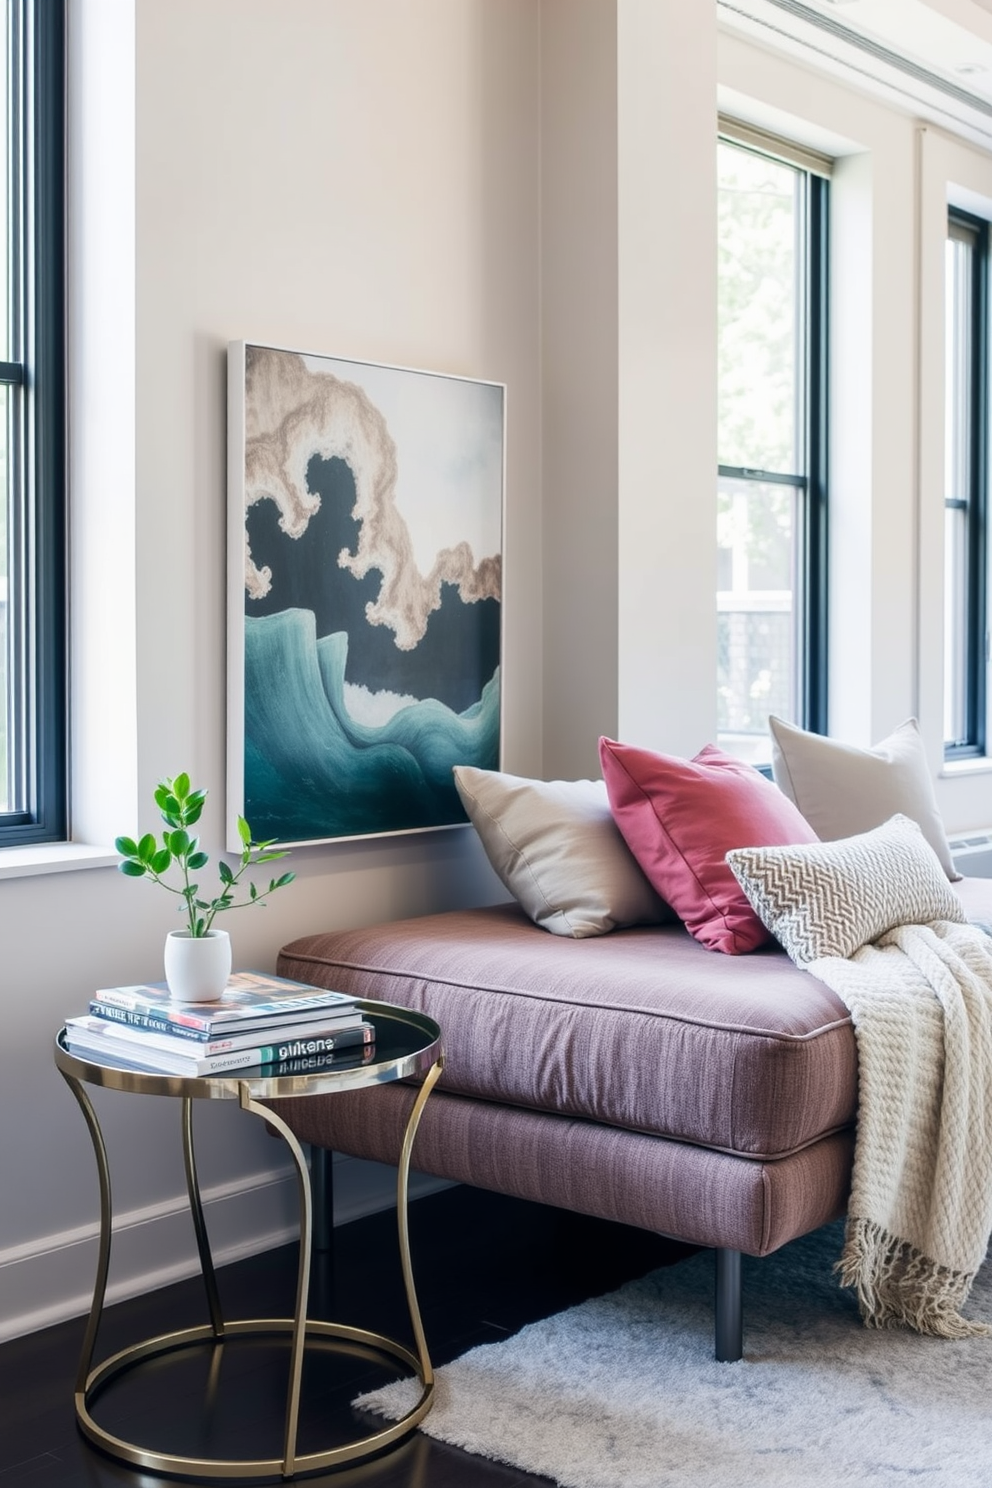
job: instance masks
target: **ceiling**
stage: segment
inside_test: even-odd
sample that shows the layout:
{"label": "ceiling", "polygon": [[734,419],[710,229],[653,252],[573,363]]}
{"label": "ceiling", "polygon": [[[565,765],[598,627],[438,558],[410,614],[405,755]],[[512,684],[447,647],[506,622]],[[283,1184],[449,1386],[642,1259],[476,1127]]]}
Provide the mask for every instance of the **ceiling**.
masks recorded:
{"label": "ceiling", "polygon": [[992,0],[716,0],[719,20],[725,29],[747,36],[765,46],[800,59],[894,105],[969,138],[992,150]]}

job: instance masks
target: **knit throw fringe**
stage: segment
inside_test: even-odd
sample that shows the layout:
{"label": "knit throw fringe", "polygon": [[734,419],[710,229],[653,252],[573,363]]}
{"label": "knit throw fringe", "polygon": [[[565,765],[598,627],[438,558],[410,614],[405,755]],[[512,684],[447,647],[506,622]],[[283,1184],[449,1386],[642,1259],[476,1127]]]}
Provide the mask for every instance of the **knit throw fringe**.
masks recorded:
{"label": "knit throw fringe", "polygon": [[992,1335],[992,1326],[964,1318],[959,1311],[972,1287],[974,1273],[957,1272],[935,1262],[918,1249],[895,1236],[873,1220],[848,1216],[843,1253],[836,1267],[842,1284],[856,1290],[860,1312],[866,1326],[880,1328],[907,1325],[920,1333],[950,1339],[959,1339]]}
{"label": "knit throw fringe", "polygon": [[992,1226],[992,943],[973,926],[953,921],[934,921],[926,925],[899,925],[846,958],[824,957],[810,964],[811,972],[832,987],[850,1011],[857,1039],[859,1088],[858,1117],[846,1240],[840,1269],[845,1283],[856,1289],[862,1318],[871,1327],[905,1326],[936,1337],[964,1339],[989,1332],[962,1317],[961,1308],[987,1252]]}

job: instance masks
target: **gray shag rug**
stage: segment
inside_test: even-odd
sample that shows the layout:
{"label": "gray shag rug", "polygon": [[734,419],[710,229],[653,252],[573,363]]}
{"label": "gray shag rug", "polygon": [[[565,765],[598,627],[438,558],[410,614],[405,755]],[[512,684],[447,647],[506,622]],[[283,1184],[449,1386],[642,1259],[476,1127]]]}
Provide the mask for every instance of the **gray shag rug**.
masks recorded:
{"label": "gray shag rug", "polygon": [[[737,1488],[755,1483],[773,1488],[906,1488],[988,1488],[992,1481],[992,1337],[945,1342],[902,1330],[872,1331],[862,1327],[852,1293],[840,1289],[832,1269],[841,1252],[842,1226],[836,1224],[792,1243],[764,1261],[745,1260],[745,1360],[733,1365],[713,1360],[713,1257],[707,1252],[530,1326],[503,1342],[480,1346],[439,1370],[436,1403],[420,1429],[442,1441],[573,1488]],[[355,1404],[395,1420],[420,1395],[413,1381],[401,1381],[358,1399]],[[965,1312],[992,1323],[992,1258],[980,1272]]]}

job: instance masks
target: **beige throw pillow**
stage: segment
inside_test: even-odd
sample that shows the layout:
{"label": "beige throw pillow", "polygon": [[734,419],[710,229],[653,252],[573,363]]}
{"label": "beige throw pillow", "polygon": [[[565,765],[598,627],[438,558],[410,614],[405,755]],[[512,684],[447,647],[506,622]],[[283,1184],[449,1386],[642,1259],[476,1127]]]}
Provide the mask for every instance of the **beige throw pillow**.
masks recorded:
{"label": "beige throw pillow", "polygon": [[622,926],[673,921],[677,918],[652,889],[626,845],[612,817],[604,782],[589,780],[546,782],[460,765],[453,772],[458,792],[496,874],[534,922],[557,935],[580,938],[602,934]]}
{"label": "beige throw pillow", "polygon": [[916,822],[939,859],[947,878],[956,882],[961,876],[953,865],[917,720],[909,719],[871,749],[863,749],[801,729],[773,716],[769,720],[772,743],[772,766],[775,783],[791,799],[822,841],[831,841],[868,831],[900,812]]}
{"label": "beige throw pillow", "polygon": [[940,863],[915,822],[899,814],[872,831],[835,842],[735,849],[727,853],[727,862],[761,920],[800,968],[825,956],[847,957],[895,926],[945,920],[961,924],[966,918],[961,902],[949,886]]}

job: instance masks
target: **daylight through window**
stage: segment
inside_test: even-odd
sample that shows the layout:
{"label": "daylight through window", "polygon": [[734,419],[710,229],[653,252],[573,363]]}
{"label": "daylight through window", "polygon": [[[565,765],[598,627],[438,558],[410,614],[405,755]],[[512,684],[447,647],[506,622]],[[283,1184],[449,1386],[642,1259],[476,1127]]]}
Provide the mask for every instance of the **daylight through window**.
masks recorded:
{"label": "daylight through window", "polygon": [[825,726],[824,596],[826,452],[826,181],[818,172],[722,137],[718,147],[718,375],[719,379],[718,570],[718,737],[723,748],[757,764],[770,760],[767,718],[772,713],[812,729]]}
{"label": "daylight through window", "polygon": [[945,752],[952,756],[985,753],[986,569],[985,523],[987,470],[987,286],[989,227],[987,222],[957,212],[950,214],[945,253],[945,437],[944,730]]}
{"label": "daylight through window", "polygon": [[0,0],[0,198],[4,213],[4,231],[0,237],[0,567],[0,845],[55,840],[66,834],[65,750],[64,451],[64,9],[62,0]]}

